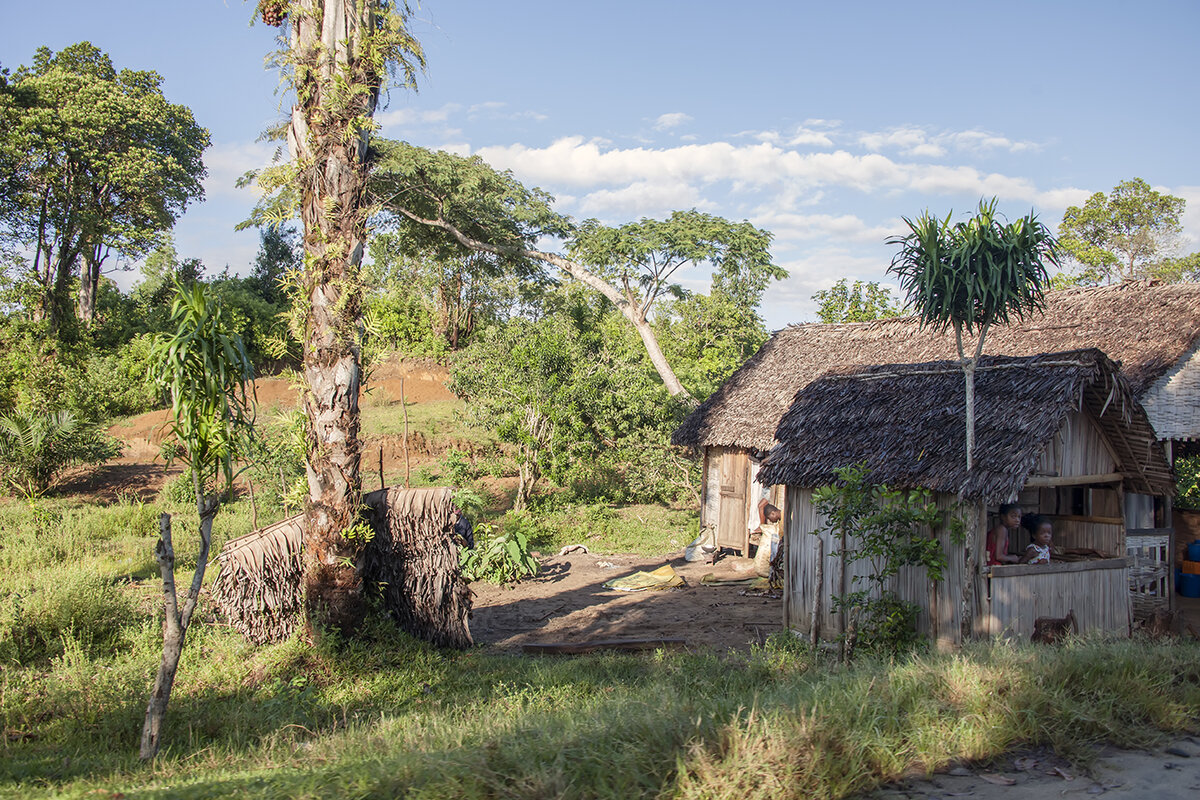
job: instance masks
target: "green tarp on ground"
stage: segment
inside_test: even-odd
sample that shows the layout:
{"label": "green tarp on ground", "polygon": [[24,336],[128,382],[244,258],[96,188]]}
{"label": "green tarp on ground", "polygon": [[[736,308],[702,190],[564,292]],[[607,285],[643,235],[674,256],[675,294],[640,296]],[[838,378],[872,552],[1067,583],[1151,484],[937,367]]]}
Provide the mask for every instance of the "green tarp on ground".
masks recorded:
{"label": "green tarp on ground", "polygon": [[621,591],[631,591],[662,590],[685,585],[685,581],[675,573],[674,569],[669,565],[665,565],[651,572],[641,571],[611,580],[602,585],[606,588]]}

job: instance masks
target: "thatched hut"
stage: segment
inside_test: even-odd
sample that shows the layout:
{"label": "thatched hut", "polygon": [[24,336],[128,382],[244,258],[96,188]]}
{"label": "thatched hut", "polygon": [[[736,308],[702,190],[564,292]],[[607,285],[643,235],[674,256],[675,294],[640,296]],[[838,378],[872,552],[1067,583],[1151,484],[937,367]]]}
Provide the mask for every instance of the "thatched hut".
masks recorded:
{"label": "thatched hut", "polygon": [[[448,488],[408,489],[387,488],[363,496],[375,534],[365,551],[361,573],[366,584],[380,587],[384,606],[403,630],[440,646],[468,647],[472,642],[467,621],[471,610],[471,595],[460,571],[454,525],[458,512]],[[302,604],[300,581],[302,569],[303,515],[297,515],[226,543],[218,557],[220,568],[212,586],[213,598],[224,617],[250,640],[258,644],[285,639],[300,620]]]}
{"label": "thatched hut", "polygon": [[[918,627],[941,645],[957,645],[968,637],[997,635],[1007,631],[1028,638],[1036,617],[1062,617],[1073,609],[1081,630],[1126,634],[1132,618],[1121,496],[1126,492],[1165,494],[1174,488],[1168,462],[1143,410],[1117,366],[1097,349],[1025,357],[984,357],[976,374],[976,445],[973,470],[965,470],[964,394],[963,373],[955,361],[834,369],[801,389],[772,436],[778,440],[762,467],[759,480],[787,486],[785,624],[793,630],[831,632],[837,620],[829,598],[835,592],[834,569],[821,569],[817,561],[837,548],[812,502],[812,489],[833,482],[835,468],[865,461],[874,481],[900,488],[924,487],[933,491],[938,504],[968,523],[966,541],[956,545],[948,524],[936,533],[950,559],[944,581],[934,587],[919,568],[902,571],[893,590],[923,608]],[[1096,551],[1089,559],[1040,565],[986,566],[987,511],[1000,503],[1019,499],[1026,510],[1039,511],[1053,519],[1056,547]]]}
{"label": "thatched hut", "polygon": [[[737,482],[727,476],[748,474],[750,453],[772,448],[775,430],[797,392],[835,366],[923,362],[958,357],[952,333],[940,334],[921,327],[915,318],[907,317],[862,323],[794,325],[779,331],[681,424],[672,442],[702,450],[704,470],[701,523],[726,532],[726,542],[737,540],[738,532],[729,533],[736,519],[745,517],[746,500]],[[1200,442],[1200,284],[1160,284],[1152,282],[1129,282],[1112,286],[1071,289],[1047,294],[1047,311],[1024,322],[990,329],[986,353],[1019,356],[1096,347],[1118,362],[1134,396],[1140,400],[1170,458],[1174,450],[1171,442]],[[1169,567],[1173,533],[1169,499],[1130,492],[1126,497],[1131,552],[1140,558],[1142,577],[1135,581],[1135,590],[1149,605],[1171,602],[1173,574]]]}

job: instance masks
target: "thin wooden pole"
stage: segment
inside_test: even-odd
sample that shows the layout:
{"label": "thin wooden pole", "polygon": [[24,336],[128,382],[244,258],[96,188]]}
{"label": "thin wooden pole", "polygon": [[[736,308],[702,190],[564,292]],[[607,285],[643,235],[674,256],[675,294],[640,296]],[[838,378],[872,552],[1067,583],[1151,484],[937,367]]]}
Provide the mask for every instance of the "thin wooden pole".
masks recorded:
{"label": "thin wooden pole", "polygon": [[810,643],[814,648],[819,644],[822,597],[824,590],[823,584],[824,576],[824,540],[818,536],[816,551],[813,603],[810,620]]}
{"label": "thin wooden pole", "polygon": [[252,481],[247,480],[247,483],[252,510],[252,530],[258,530],[257,517],[257,510]]}
{"label": "thin wooden pole", "polygon": [[405,378],[401,376],[400,383],[401,403],[402,405],[404,422],[403,435],[403,445],[405,460],[405,488],[410,488],[410,469],[408,439],[408,418],[404,387]]}
{"label": "thin wooden pole", "polygon": [[379,449],[378,464],[378,468],[380,483],[380,490],[386,489],[384,477],[383,456],[383,446],[381,442]]}

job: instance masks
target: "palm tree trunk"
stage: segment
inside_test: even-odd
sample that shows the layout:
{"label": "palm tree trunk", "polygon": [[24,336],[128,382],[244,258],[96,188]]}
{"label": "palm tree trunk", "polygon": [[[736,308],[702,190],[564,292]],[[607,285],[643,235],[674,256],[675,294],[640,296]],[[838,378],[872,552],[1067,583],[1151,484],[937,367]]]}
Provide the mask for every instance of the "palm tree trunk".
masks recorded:
{"label": "palm tree trunk", "polygon": [[[310,633],[330,629],[352,634],[366,613],[357,571],[362,544],[342,535],[358,521],[361,502],[359,414],[361,311],[362,287],[357,273],[365,243],[366,133],[359,124],[373,115],[382,76],[377,74],[359,46],[374,24],[372,3],[357,3],[350,0],[301,0],[291,16],[291,54],[295,63],[296,95],[288,137],[290,150],[299,167],[300,213],[304,225],[306,326],[303,347],[303,370],[308,388],[304,399],[308,422],[308,499],[305,513],[304,596]],[[349,76],[354,83],[351,91],[337,85]]]}

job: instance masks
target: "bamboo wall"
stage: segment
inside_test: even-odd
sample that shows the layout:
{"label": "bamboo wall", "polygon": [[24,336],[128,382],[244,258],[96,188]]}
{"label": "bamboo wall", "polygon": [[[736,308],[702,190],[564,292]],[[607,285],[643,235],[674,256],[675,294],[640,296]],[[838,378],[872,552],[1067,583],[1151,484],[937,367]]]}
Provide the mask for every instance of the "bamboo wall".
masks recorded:
{"label": "bamboo wall", "polygon": [[1111,474],[1117,470],[1117,461],[1098,426],[1084,411],[1072,411],[1068,415],[1064,424],[1042,451],[1032,475],[1068,476]]}
{"label": "bamboo wall", "polygon": [[1036,617],[1062,618],[1073,610],[1080,634],[1095,632],[1126,636],[1130,634],[1131,616],[1128,559],[1119,558],[1110,560],[1044,565],[1009,565],[993,567],[990,577],[981,577],[983,614],[978,627],[979,633],[986,636],[1012,636],[1027,641],[1032,634]]}
{"label": "bamboo wall", "polygon": [[[835,639],[838,635],[838,615],[833,612],[831,597],[839,592],[840,560],[833,556],[839,545],[835,536],[824,529],[827,524],[812,505],[812,490],[788,487],[786,495],[786,551],[787,563],[784,605],[785,627],[810,635],[814,609],[820,638]],[[935,586],[929,581],[924,568],[906,568],[894,578],[891,588],[903,599],[922,607],[917,622],[919,632],[945,647],[961,644],[964,619],[969,627],[975,604],[964,591],[967,585],[969,547],[951,542],[949,528],[942,528],[937,534],[949,563],[942,581]],[[848,565],[846,592],[866,587],[872,566],[867,560]],[[939,507],[947,511],[958,504],[952,495],[939,495],[936,501]],[[963,512],[979,526],[980,509],[972,507]],[[972,529],[967,535],[967,543],[976,537]],[[854,586],[855,576],[863,579]]]}

